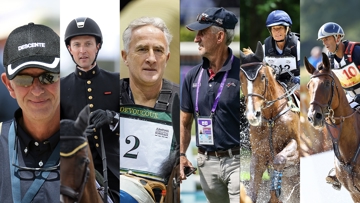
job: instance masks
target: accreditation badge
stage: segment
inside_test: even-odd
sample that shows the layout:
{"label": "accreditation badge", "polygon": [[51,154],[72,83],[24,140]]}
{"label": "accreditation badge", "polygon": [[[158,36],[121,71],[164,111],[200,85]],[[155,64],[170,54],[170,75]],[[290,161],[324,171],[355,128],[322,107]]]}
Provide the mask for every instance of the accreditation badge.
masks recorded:
{"label": "accreditation badge", "polygon": [[197,132],[198,140],[200,145],[213,145],[214,143],[213,129],[213,125],[212,118],[210,117],[198,117],[197,120]]}

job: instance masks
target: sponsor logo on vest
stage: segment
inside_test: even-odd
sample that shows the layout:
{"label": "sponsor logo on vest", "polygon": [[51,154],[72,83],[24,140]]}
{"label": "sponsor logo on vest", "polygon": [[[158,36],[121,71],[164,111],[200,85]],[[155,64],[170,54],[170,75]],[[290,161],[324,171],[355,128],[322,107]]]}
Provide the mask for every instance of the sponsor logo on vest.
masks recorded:
{"label": "sponsor logo on vest", "polygon": [[158,113],[152,111],[140,109],[133,108],[127,107],[120,107],[120,113],[124,113],[146,117],[154,118],[158,119]]}
{"label": "sponsor logo on vest", "polygon": [[156,128],[155,135],[155,136],[164,138],[168,138],[169,132],[170,131],[166,129]]}

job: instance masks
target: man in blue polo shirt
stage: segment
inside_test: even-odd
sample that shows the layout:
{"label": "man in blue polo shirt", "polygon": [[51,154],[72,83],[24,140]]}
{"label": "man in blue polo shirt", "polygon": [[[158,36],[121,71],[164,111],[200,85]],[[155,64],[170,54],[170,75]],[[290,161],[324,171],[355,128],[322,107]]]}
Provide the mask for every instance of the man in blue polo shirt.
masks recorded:
{"label": "man in blue polo shirt", "polygon": [[234,35],[234,28],[238,21],[236,16],[223,8],[209,8],[197,17],[197,21],[186,26],[191,31],[197,31],[197,35],[193,41],[199,45],[199,53],[203,58],[203,62],[190,70],[184,80],[181,97],[180,136],[180,174],[182,180],[186,179],[184,172],[184,167],[192,167],[191,163],[186,157],[185,153],[189,145],[191,138],[191,129],[193,120],[195,117],[196,129],[196,144],[198,148],[198,153],[197,164],[199,168],[201,185],[207,198],[210,203],[226,202],[233,203],[239,203],[239,195],[240,187],[239,183],[240,157],[240,132],[239,128],[240,124],[240,91],[239,72],[240,60],[232,54],[232,50],[228,46],[232,42]]}

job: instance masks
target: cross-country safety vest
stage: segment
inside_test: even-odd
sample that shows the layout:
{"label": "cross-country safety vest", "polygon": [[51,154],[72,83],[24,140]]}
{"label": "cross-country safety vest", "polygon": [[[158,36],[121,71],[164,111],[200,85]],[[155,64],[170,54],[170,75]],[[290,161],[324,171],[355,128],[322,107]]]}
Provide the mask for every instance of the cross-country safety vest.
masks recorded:
{"label": "cross-country safety vest", "polygon": [[[346,49],[344,53],[344,57],[345,65],[341,66],[342,67],[332,69],[332,70],[336,75],[340,81],[342,87],[347,91],[352,91],[358,89],[360,86],[360,65],[357,66],[353,61],[352,56],[353,50],[356,45],[360,45],[360,42],[344,41],[344,43],[347,43]],[[334,63],[334,57],[329,56],[331,64],[332,63]]]}
{"label": "cross-country safety vest", "polygon": [[275,66],[281,70],[279,78],[280,80],[284,79],[288,79],[291,77],[287,71],[288,70],[289,71],[296,76],[299,75],[299,69],[297,61],[298,61],[297,54],[297,44],[300,39],[300,35],[296,33],[291,32],[286,38],[285,47],[282,54],[281,55],[277,52],[275,42],[271,36],[265,39],[264,44],[265,42],[265,60],[269,65],[273,67]]}

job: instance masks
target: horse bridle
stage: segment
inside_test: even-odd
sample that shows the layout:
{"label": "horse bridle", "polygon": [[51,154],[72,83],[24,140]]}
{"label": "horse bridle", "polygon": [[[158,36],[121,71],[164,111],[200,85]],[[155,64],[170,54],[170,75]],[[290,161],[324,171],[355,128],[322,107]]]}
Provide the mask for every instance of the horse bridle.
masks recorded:
{"label": "horse bridle", "polygon": [[[322,108],[323,114],[324,112],[323,108],[326,107],[328,111],[327,114],[326,112],[328,118],[331,123],[332,124],[327,124],[329,123],[325,122],[326,127],[332,140],[334,153],[336,157],[348,173],[351,174],[356,161],[358,156],[360,155],[360,142],[359,144],[355,154],[349,163],[345,163],[345,162],[341,157],[339,148],[339,144],[340,136],[342,129],[342,125],[345,119],[355,115],[355,113],[359,111],[359,110],[354,111],[354,112],[347,116],[334,117],[334,112],[332,108],[331,109],[331,105],[334,95],[334,86],[338,89],[336,90],[339,91],[337,85],[335,86],[335,80],[332,74],[331,74],[324,73],[316,75],[312,75],[310,79],[321,76],[330,76],[332,79],[332,90],[331,97],[328,103],[329,104],[322,104],[314,100],[309,105],[314,104],[318,105]],[[336,128],[335,119],[341,118],[339,126],[340,125],[339,135],[336,137],[334,137],[329,129],[329,125],[331,125]],[[355,185],[353,186],[357,188]],[[325,116],[324,119],[326,119]]]}
{"label": "horse bridle", "polygon": [[[265,78],[265,86],[264,90],[262,94],[254,93],[248,93],[247,97],[245,99],[245,103],[247,103],[247,98],[250,97],[259,97],[263,100],[264,100],[266,104],[267,101],[265,97],[265,95],[267,88],[268,84],[268,80],[266,76],[264,75],[261,76]],[[260,65],[262,66],[258,68],[261,69],[264,65],[264,63],[262,62],[250,62],[252,63],[243,64],[240,66],[240,70],[244,72],[245,74],[245,71],[241,68],[244,67],[256,65]]]}
{"label": "horse bridle", "polygon": [[[264,78],[265,78],[265,86],[264,91],[262,94],[254,93],[248,93],[247,97],[245,99],[245,103],[247,103],[247,98],[250,97],[258,97],[264,100],[264,104],[261,109],[265,109],[273,105],[275,102],[280,100],[291,95],[296,88],[296,86],[288,90],[286,90],[284,94],[278,98],[274,100],[268,101],[265,97],[266,92],[267,90],[268,82],[268,78],[264,75],[260,76]],[[260,65],[262,66],[258,68],[260,69],[267,64],[264,63],[262,62],[253,62],[245,64],[244,64],[240,66],[240,70],[244,72],[245,74],[245,71],[241,68],[244,67],[256,65]]]}
{"label": "horse bridle", "polygon": [[[88,166],[89,166],[90,161],[87,157],[85,160],[85,165],[84,167],[85,169],[80,186],[75,189],[72,188],[68,186],[62,185],[60,185],[60,194],[64,195],[74,200],[75,203],[79,201],[82,195],[85,186],[89,176],[90,170]],[[82,144],[75,148],[72,152],[68,153],[64,153],[60,152],[61,156],[66,158],[72,156],[78,152],[81,149],[87,146],[87,140],[85,137],[77,136],[67,136],[65,137],[60,137],[61,140],[79,140],[84,141],[83,144]]]}
{"label": "horse bridle", "polygon": [[310,102],[310,105],[315,105],[313,104],[320,106],[323,114],[332,120],[330,121],[334,123],[335,123],[334,118],[334,112],[332,108],[331,107],[332,102],[334,95],[334,85],[338,91],[338,87],[339,86],[335,85],[335,80],[332,74],[324,73],[322,73],[317,75],[313,75],[309,78],[311,79],[322,76],[328,76],[332,78],[331,87],[331,96],[327,104],[322,104],[319,102],[314,100]]}

